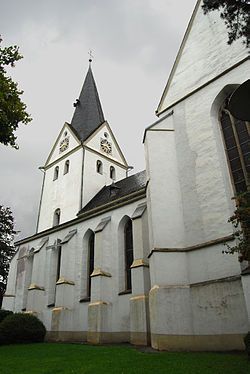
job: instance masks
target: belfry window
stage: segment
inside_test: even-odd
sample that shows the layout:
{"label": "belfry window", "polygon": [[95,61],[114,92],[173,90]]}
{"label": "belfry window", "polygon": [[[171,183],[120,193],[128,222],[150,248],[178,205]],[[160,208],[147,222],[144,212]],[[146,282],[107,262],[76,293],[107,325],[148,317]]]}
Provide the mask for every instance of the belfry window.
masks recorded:
{"label": "belfry window", "polygon": [[116,175],[115,170],[115,169],[112,165],[110,168],[110,178],[113,180],[115,180],[116,176],[115,173]]}
{"label": "belfry window", "polygon": [[131,272],[131,266],[133,262],[134,258],[133,253],[133,242],[132,225],[132,221],[130,218],[125,225],[124,230],[124,236],[125,244],[124,242],[125,256],[125,287],[128,291],[132,289]]}
{"label": "belfry window", "polygon": [[64,166],[64,174],[67,174],[69,171],[69,167],[70,163],[69,160],[66,160]]}
{"label": "belfry window", "polygon": [[87,297],[90,297],[91,295],[91,275],[94,269],[94,241],[95,237],[93,232],[92,232],[89,238],[88,245],[88,282],[87,293]]}
{"label": "belfry window", "polygon": [[53,222],[53,227],[59,225],[60,223],[60,209],[56,209],[54,213]]}
{"label": "belfry window", "polygon": [[59,168],[57,165],[54,170],[54,176],[53,180],[54,180],[58,179],[59,173]]}
{"label": "belfry window", "polygon": [[220,117],[221,129],[223,134],[225,149],[227,156],[230,172],[236,193],[240,193],[246,191],[249,183],[250,167],[250,132],[249,125],[247,122],[234,118],[228,110],[227,108],[228,98],[222,108],[220,113]]}
{"label": "belfry window", "polygon": [[96,165],[96,169],[97,173],[102,174],[103,174],[103,165],[101,161],[99,160],[97,160]]}

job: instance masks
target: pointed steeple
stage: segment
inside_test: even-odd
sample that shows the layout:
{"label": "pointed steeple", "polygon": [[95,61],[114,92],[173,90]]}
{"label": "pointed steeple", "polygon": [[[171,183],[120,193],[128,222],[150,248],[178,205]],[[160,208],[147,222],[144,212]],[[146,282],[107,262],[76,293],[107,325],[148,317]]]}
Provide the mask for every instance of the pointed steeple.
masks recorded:
{"label": "pointed steeple", "polygon": [[75,110],[72,118],[71,125],[77,133],[79,137],[82,141],[86,140],[90,135],[90,134],[98,128],[100,124],[104,122],[104,117],[98,93],[93,75],[91,68],[91,62],[79,97],[74,105],[75,106]]}

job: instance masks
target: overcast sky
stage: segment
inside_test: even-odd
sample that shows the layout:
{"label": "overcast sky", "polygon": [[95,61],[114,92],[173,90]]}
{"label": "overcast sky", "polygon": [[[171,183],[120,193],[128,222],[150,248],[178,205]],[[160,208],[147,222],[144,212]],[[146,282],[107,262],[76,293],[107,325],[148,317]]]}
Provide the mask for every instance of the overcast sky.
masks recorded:
{"label": "overcast sky", "polygon": [[33,120],[28,126],[21,125],[17,133],[20,148],[18,151],[0,144],[0,204],[11,207],[15,217],[16,229],[21,231],[17,239],[34,234],[35,230],[42,179],[42,174],[38,167],[43,165],[56,138],[65,121],[70,122],[73,114],[73,103],[79,94],[88,68],[88,51],[92,49],[94,57],[92,67],[105,117],[111,126],[129,164],[134,166],[134,172],[144,169],[144,155],[142,141],[144,128],[156,120],[155,112],[193,9],[197,0],[56,0],[0,0],[0,33],[3,39],[2,47],[17,44],[24,58],[9,72],[24,92],[22,97]]}

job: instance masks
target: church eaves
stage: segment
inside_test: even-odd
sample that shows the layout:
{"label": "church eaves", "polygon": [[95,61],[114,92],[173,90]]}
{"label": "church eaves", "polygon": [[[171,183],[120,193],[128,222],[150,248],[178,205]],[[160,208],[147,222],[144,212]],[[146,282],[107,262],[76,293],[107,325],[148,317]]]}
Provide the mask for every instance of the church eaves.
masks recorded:
{"label": "church eaves", "polygon": [[92,71],[90,65],[79,97],[74,105],[75,109],[72,119],[71,123],[71,127],[75,130],[78,136],[81,141],[85,141],[104,121],[104,117],[98,93]]}

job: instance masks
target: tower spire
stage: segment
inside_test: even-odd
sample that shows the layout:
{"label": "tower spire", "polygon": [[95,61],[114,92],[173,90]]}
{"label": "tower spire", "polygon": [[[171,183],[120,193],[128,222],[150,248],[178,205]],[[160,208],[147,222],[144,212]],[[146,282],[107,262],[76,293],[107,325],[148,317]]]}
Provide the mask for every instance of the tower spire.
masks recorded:
{"label": "tower spire", "polygon": [[72,118],[71,125],[77,133],[79,137],[82,141],[86,140],[92,132],[96,130],[104,120],[104,116],[102,108],[97,89],[93,75],[91,67],[92,57],[93,59],[92,51],[90,51],[89,66],[87,74],[79,97],[74,104],[75,110]]}

